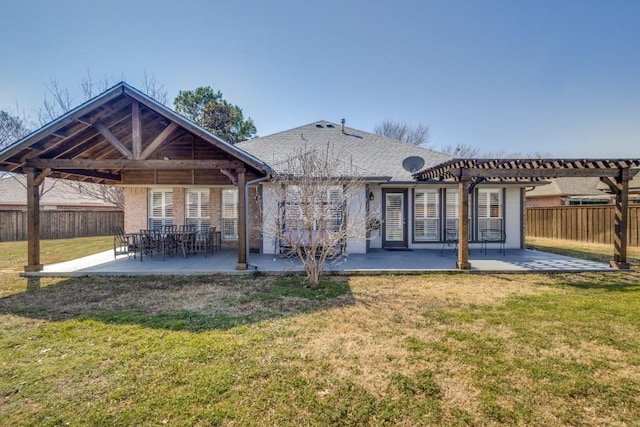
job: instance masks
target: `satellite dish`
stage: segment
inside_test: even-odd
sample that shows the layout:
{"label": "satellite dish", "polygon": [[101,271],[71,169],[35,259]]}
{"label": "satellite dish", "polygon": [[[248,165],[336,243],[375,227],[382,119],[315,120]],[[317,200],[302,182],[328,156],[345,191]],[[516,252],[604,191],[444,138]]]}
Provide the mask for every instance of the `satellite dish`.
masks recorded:
{"label": "satellite dish", "polygon": [[406,158],[405,158],[402,163],[403,168],[409,172],[414,173],[421,169],[424,166],[425,162],[423,158],[416,156],[411,156]]}

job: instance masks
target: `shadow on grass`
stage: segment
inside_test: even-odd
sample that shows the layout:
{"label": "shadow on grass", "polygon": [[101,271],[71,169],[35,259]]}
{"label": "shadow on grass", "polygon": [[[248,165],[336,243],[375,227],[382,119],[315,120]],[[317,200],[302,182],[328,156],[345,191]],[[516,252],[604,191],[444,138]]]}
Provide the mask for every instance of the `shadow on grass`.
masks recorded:
{"label": "shadow on grass", "polygon": [[[626,271],[606,272],[602,273],[588,272],[578,274],[556,273],[548,274],[556,280],[554,284],[558,284],[580,289],[585,289],[602,290],[608,292],[619,292],[640,293],[640,271]],[[543,285],[546,283],[538,283]]]}
{"label": "shadow on grass", "polygon": [[327,278],[316,288],[307,287],[300,277],[248,276],[227,276],[217,275],[197,277],[181,276],[135,277],[89,277],[68,279],[35,291],[16,294],[0,299],[0,314],[10,314],[51,321],[80,320],[95,320],[109,324],[134,324],[156,329],[181,330],[196,332],[210,330],[225,330],[244,324],[250,324],[270,319],[294,316],[305,313],[355,304],[346,278]]}

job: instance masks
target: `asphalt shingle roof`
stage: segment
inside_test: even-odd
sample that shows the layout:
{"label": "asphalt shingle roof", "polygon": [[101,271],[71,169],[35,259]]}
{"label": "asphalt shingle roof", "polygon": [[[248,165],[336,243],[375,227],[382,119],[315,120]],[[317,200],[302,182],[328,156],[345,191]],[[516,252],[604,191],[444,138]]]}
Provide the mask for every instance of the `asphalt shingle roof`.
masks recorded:
{"label": "asphalt shingle roof", "polygon": [[391,181],[413,181],[412,174],[403,168],[402,163],[405,158],[415,156],[423,158],[425,162],[424,167],[434,166],[451,159],[450,155],[359,130],[345,126],[343,134],[340,124],[322,120],[289,130],[243,142],[235,145],[243,150],[260,159],[276,170],[281,163],[298,150],[327,149],[328,143],[333,154],[346,164],[352,165],[364,175],[371,177],[391,177]]}
{"label": "asphalt shingle roof", "polygon": [[[43,185],[45,191],[40,200],[40,206],[54,206],[58,205],[71,206],[96,207],[108,207],[112,208],[116,205],[104,201],[90,194],[85,191],[81,191],[77,182],[68,181],[51,178],[46,178]],[[26,176],[17,174],[12,176],[8,175],[0,176],[0,206],[5,205],[26,205],[27,201],[26,186]],[[96,184],[84,183],[85,187]]]}

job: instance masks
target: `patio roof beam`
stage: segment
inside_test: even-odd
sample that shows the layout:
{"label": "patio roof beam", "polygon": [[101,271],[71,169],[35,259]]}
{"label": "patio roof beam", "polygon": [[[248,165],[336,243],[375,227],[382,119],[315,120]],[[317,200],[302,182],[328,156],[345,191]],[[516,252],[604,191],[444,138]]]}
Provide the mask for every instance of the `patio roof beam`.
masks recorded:
{"label": "patio roof beam", "polygon": [[100,134],[119,151],[124,156],[129,159],[133,159],[133,153],[109,130],[101,121],[97,121],[93,123],[93,127],[97,129]]}
{"label": "patio roof beam", "polygon": [[177,123],[171,122],[144,150],[140,155],[140,159],[143,160],[149,157],[160,145],[166,141],[173,131],[179,127]]}
{"label": "patio roof beam", "polygon": [[41,168],[62,169],[70,170],[77,169],[95,170],[104,169],[110,170],[135,169],[150,169],[167,170],[190,169],[236,169],[244,166],[240,161],[232,160],[141,160],[119,159],[34,159],[27,161],[27,165],[31,167]]}
{"label": "patio roof beam", "polygon": [[[511,169],[493,168],[481,169],[473,168],[469,169],[463,168],[452,168],[446,172],[456,178],[472,178],[476,177],[489,178],[547,178],[570,177],[616,177],[621,171],[617,168],[591,169]],[[627,176],[632,177],[639,172],[638,170],[624,169]]]}

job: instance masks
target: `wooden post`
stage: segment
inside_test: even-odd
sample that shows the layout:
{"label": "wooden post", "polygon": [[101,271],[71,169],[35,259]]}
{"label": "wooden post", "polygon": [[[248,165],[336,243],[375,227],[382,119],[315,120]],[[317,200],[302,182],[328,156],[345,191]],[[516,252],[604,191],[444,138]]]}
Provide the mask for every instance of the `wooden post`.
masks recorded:
{"label": "wooden post", "polygon": [[247,225],[246,221],[247,217],[247,207],[245,201],[245,169],[241,168],[236,169],[237,174],[238,196],[238,255],[238,261],[236,265],[236,270],[245,270],[248,268],[247,261]]}
{"label": "wooden post", "polygon": [[28,263],[24,268],[25,272],[36,271],[40,271],[44,268],[40,261],[40,204],[39,181],[36,176],[37,170],[33,168],[24,168],[27,175],[27,213]]}
{"label": "wooden post", "polygon": [[471,269],[471,265],[469,262],[469,218],[468,214],[469,210],[469,196],[470,182],[469,178],[461,177],[459,181],[458,195],[459,197],[459,214],[458,237],[458,260],[456,265],[458,269],[465,270]]}
{"label": "wooden post", "polygon": [[615,224],[614,227],[615,232],[614,239],[614,259],[609,263],[612,267],[620,269],[630,269],[630,264],[627,260],[628,219],[628,198],[629,176],[625,169],[621,169],[619,173],[616,177],[616,185],[614,215]]}
{"label": "wooden post", "polygon": [[137,160],[141,158],[142,146],[142,126],[140,110],[140,104],[136,101],[132,101],[132,144],[133,158]]}

